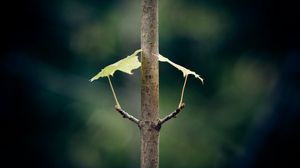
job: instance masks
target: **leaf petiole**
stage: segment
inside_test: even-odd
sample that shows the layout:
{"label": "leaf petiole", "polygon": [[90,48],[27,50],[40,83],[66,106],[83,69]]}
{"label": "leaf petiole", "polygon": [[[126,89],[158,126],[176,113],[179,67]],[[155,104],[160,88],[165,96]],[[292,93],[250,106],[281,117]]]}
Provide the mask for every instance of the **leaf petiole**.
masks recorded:
{"label": "leaf petiole", "polygon": [[117,108],[121,109],[121,107],[119,103],[115,92],[110,78],[111,77],[107,76],[111,90],[116,104],[116,108]]}
{"label": "leaf petiole", "polygon": [[187,81],[188,75],[186,75],[185,78],[182,90],[180,100],[178,107],[179,109],[181,107],[183,103],[183,99],[185,90],[186,83]]}

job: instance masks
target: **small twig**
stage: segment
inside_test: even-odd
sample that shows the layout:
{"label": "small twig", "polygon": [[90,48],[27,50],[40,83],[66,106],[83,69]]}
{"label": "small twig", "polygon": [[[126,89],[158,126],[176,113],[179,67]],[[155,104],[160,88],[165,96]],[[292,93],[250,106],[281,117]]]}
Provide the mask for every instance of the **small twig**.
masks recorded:
{"label": "small twig", "polygon": [[185,106],[185,103],[182,102],[178,108],[174,111],[162,119],[161,118],[158,124],[158,128],[160,128],[162,124],[163,124],[167,121],[173,118],[176,118],[177,114],[178,114],[182,111]]}
{"label": "small twig", "polygon": [[123,117],[123,118],[127,118],[131,121],[139,125],[139,120],[125,111],[121,108],[116,105],[115,107],[116,111],[120,113]]}
{"label": "small twig", "polygon": [[119,103],[115,92],[111,81],[109,76],[107,77],[108,79],[109,83],[114,99],[116,104],[116,108],[117,107],[121,109],[121,107]]}
{"label": "small twig", "polygon": [[109,76],[108,75],[108,79],[111,90],[116,104],[115,106],[115,110],[120,113],[123,117],[123,118],[127,118],[131,121],[139,125],[139,120],[122,109],[119,103],[115,92],[111,81]]}

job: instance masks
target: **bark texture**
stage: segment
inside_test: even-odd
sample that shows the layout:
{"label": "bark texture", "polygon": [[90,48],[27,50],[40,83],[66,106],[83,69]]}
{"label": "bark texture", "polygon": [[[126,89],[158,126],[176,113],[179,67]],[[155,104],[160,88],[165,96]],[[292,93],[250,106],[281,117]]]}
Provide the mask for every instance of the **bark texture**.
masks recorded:
{"label": "bark texture", "polygon": [[159,76],[158,57],[156,56],[159,52],[158,51],[158,4],[157,0],[141,0],[141,41],[142,55],[141,80],[142,78],[141,87],[141,113],[142,111],[141,119],[139,123],[141,135],[141,168],[159,168],[159,128],[157,128],[159,121]]}

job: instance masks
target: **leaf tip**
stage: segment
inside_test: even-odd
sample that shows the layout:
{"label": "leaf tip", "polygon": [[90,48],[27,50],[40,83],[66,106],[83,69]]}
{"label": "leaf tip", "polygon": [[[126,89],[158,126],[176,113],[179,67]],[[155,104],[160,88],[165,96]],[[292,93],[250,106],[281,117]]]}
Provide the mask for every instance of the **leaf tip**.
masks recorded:
{"label": "leaf tip", "polygon": [[95,77],[92,78],[88,81],[92,82],[97,79],[93,78]]}
{"label": "leaf tip", "polygon": [[199,76],[195,77],[198,78],[201,82],[204,86],[204,79]]}

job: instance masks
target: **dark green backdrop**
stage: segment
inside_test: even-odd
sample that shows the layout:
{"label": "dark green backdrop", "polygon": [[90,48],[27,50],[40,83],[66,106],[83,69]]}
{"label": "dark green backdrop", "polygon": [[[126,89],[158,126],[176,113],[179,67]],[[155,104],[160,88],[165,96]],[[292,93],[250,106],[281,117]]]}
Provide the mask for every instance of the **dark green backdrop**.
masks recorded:
{"label": "dark green backdrop", "polygon": [[[160,146],[160,166],[166,168],[186,168],[285,167],[300,163],[295,159],[299,154],[299,73],[299,30],[296,5],[289,0],[282,2],[263,0],[232,0],[228,1],[214,0],[161,0],[159,5],[160,23],[160,53],[174,61],[199,73],[204,79],[204,84],[190,76],[187,84],[185,100],[186,104],[184,111],[162,128]],[[101,167],[106,168],[139,168],[139,131],[136,125],[123,119],[114,109],[114,103],[106,78],[90,83],[89,79],[105,66],[125,57],[140,47],[140,0],[113,0],[109,1],[83,0],[67,0],[45,1],[32,0],[28,1],[11,1],[1,5],[3,51],[1,55],[1,130],[1,157],[0,167],[91,168]],[[160,101],[161,117],[175,109],[179,100],[183,79],[181,73],[163,62],[160,66]],[[125,75],[119,72],[114,75],[113,82],[123,108],[136,116],[140,116],[140,73],[136,70],[133,76]]]}

